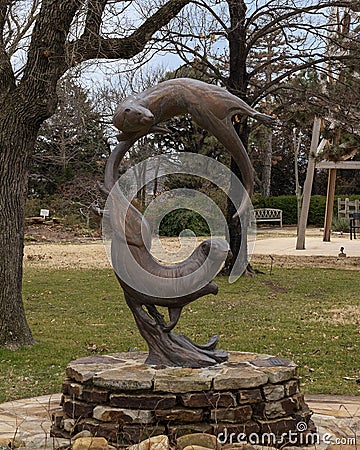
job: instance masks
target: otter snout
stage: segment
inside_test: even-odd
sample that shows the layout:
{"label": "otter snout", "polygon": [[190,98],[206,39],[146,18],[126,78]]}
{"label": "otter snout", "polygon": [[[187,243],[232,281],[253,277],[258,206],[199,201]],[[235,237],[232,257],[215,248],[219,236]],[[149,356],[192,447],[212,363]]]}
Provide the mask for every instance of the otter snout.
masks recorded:
{"label": "otter snout", "polygon": [[155,120],[155,118],[153,114],[148,110],[147,110],[145,115],[144,111],[141,115],[141,113],[139,113],[141,116],[140,123],[146,125],[150,124],[154,124]]}

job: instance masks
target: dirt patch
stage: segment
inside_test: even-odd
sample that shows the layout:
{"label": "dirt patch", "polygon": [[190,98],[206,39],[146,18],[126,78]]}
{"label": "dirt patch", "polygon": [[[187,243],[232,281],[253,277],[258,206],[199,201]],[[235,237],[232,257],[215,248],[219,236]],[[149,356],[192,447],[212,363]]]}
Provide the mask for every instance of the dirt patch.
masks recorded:
{"label": "dirt patch", "polygon": [[80,269],[103,268],[111,268],[102,240],[96,242],[86,243],[52,243],[34,244],[26,245],[24,251],[24,267],[31,267],[55,269]]}
{"label": "dirt patch", "polygon": [[287,293],[288,291],[285,287],[274,282],[270,280],[266,280],[268,281],[264,281],[263,284],[271,288],[274,293]]}
{"label": "dirt patch", "polygon": [[336,324],[340,325],[355,324],[360,324],[360,311],[358,306],[348,306],[341,309],[334,308],[329,310],[325,312],[326,316],[318,315],[318,317],[314,317],[309,320],[316,322]]}
{"label": "dirt patch", "polygon": [[25,243],[32,243],[55,242],[85,242],[92,241],[96,239],[101,239],[101,234],[99,230],[84,231],[80,227],[77,229],[68,228],[60,224],[54,224],[50,222],[44,224],[30,225],[25,228]]}

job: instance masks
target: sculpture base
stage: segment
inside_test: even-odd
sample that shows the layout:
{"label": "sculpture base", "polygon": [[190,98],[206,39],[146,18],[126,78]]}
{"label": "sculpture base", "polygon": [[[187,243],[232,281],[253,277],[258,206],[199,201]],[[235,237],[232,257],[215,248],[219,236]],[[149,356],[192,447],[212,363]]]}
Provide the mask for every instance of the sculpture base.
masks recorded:
{"label": "sculpture base", "polygon": [[136,443],[151,436],[165,434],[173,441],[181,435],[199,432],[209,433],[217,436],[220,444],[239,442],[283,447],[285,443],[305,445],[306,436],[316,431],[310,418],[311,414],[300,391],[296,365],[292,361],[267,355],[237,352],[230,352],[228,362],[209,368],[196,369],[149,366],[144,365],[147,353],[135,352],[91,356],[78,359],[70,363],[66,370],[67,377],[63,384],[62,412],[55,414],[53,419],[52,436],[70,437],[84,430],[89,430],[93,436],[103,436],[120,447]]}

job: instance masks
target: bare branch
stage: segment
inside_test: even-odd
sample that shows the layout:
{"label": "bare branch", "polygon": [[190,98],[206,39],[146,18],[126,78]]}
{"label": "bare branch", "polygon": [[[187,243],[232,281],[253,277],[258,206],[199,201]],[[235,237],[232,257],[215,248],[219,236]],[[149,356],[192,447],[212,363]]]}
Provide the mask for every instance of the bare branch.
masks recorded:
{"label": "bare branch", "polygon": [[11,0],[1,0],[0,3],[0,97],[7,95],[8,91],[15,87],[15,80],[9,56],[6,51],[4,42],[3,37],[3,33],[7,15]]}
{"label": "bare branch", "polygon": [[182,8],[188,4],[190,0],[169,0],[166,4],[161,7],[150,17],[135,31],[131,35],[124,38],[104,38],[89,34],[86,41],[83,36],[78,40],[68,45],[68,53],[71,57],[71,64],[74,65],[86,60],[98,58],[103,58],[114,59],[119,58],[128,59],[134,56],[143,50],[152,37],[154,33],[167,24]]}
{"label": "bare branch", "polygon": [[[300,72],[311,67],[317,66],[325,62],[334,61],[345,61],[350,58],[347,56],[339,56],[335,57],[323,56],[315,60],[313,59],[301,64],[298,64],[292,68],[284,72],[280,75],[275,78],[270,82],[261,86],[257,84],[257,91],[253,99],[253,104],[260,100],[259,99],[264,97],[269,94],[273,86],[279,85],[281,81],[288,79],[292,75]],[[321,70],[321,68],[317,67],[317,70]]]}
{"label": "bare branch", "polygon": [[88,5],[88,11],[86,17],[85,25],[85,29],[82,38],[83,40],[90,39],[94,39],[94,37],[99,35],[101,25],[102,21],[102,15],[107,4],[108,0],[91,0]]}
{"label": "bare branch", "polygon": [[[252,35],[251,39],[247,43],[247,47],[248,51],[260,40],[270,33],[279,28],[279,23],[283,22],[304,13],[313,13],[321,11],[323,9],[331,7],[331,6],[359,8],[360,4],[359,1],[345,0],[340,1],[335,1],[317,2],[311,6],[303,7],[282,7],[281,10],[291,10],[283,14],[279,14],[279,8],[274,7],[271,11],[267,11],[268,16],[272,11],[275,15],[275,19],[271,20]],[[248,25],[255,22],[255,21],[261,13],[253,15],[252,20],[248,21]]]}
{"label": "bare branch", "polygon": [[10,9],[11,19],[9,22],[9,31],[11,28],[10,22],[14,23],[16,27],[16,32],[13,38],[14,33],[12,32],[9,33],[8,42],[9,44],[11,42],[10,46],[8,50],[9,55],[12,56],[16,52],[21,41],[25,38],[35,22],[37,18],[36,12],[39,6],[39,0],[37,0],[32,3],[31,9],[28,14],[26,23],[22,24],[21,25]]}

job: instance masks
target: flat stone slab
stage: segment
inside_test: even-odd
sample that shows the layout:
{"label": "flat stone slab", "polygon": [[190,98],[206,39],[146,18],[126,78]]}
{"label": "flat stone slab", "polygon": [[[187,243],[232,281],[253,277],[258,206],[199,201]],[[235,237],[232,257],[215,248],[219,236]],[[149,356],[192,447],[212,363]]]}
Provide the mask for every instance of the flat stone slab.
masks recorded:
{"label": "flat stone slab", "polygon": [[144,366],[139,366],[136,368],[131,367],[127,368],[115,368],[110,370],[106,370],[98,374],[94,374],[92,378],[94,386],[114,390],[147,390],[152,389],[155,372],[151,368]]}
{"label": "flat stone slab", "polygon": [[212,389],[221,391],[243,389],[252,389],[260,387],[269,382],[274,384],[289,380],[297,375],[297,366],[290,360],[272,356],[246,352],[229,352],[229,360],[225,363],[209,368],[196,369],[186,368],[167,368],[145,365],[147,352],[125,352],[108,355],[94,355],[77,359],[69,363],[66,370],[67,377],[81,383],[91,382],[96,387],[114,390],[139,391],[144,390],[148,391],[173,393],[200,392]]}
{"label": "flat stone slab", "polygon": [[192,391],[206,391],[210,390],[214,376],[216,376],[217,372],[216,370],[193,369],[189,368],[168,368],[155,372],[154,387],[154,391],[160,391],[174,393],[184,393]]}

